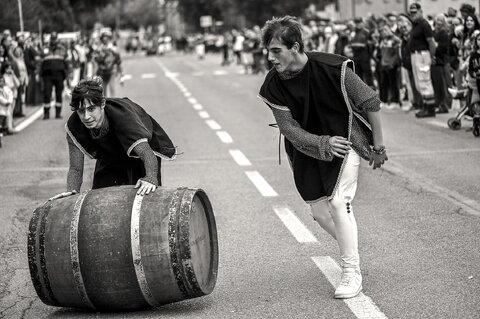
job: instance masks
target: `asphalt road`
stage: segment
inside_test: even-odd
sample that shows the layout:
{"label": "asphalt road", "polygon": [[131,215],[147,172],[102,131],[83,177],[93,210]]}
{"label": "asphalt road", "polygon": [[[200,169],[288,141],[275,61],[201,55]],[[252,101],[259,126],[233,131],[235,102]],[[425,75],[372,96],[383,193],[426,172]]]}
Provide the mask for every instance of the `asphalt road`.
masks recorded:
{"label": "asphalt road", "polygon": [[[203,61],[195,57],[171,54],[164,57],[128,57],[123,61],[127,79],[117,95],[127,96],[145,108],[166,130],[182,154],[174,161],[162,163],[163,185],[197,187],[205,190],[213,204],[218,230],[220,259],[217,285],[211,295],[143,311],[120,313],[99,313],[45,306],[38,298],[31,283],[26,252],[27,229],[33,210],[50,197],[65,190],[68,159],[63,120],[36,121],[17,134],[4,139],[0,154],[0,318],[13,318],[478,318],[480,311],[480,163],[480,140],[464,130],[451,131],[445,125],[448,114],[432,119],[415,119],[413,114],[397,110],[382,110],[389,160],[383,169],[373,171],[363,160],[354,208],[359,230],[359,242],[365,292],[359,297],[348,301],[334,300],[333,293],[339,277],[337,244],[311,218],[308,207],[297,194],[282,146],[282,164],[278,165],[278,130],[267,125],[274,122],[271,112],[256,96],[263,79],[262,75],[245,75],[239,66],[220,67],[220,56],[209,56]],[[82,189],[90,188],[93,161],[86,161],[86,172]]]}

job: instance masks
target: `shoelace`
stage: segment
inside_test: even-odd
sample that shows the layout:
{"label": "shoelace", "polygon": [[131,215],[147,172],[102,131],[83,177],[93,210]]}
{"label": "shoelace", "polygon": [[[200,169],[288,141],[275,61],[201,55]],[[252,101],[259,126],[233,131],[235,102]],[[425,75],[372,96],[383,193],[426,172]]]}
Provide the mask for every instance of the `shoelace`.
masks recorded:
{"label": "shoelace", "polygon": [[342,276],[340,284],[342,286],[347,286],[349,285],[351,280],[355,277],[355,273],[344,273]]}

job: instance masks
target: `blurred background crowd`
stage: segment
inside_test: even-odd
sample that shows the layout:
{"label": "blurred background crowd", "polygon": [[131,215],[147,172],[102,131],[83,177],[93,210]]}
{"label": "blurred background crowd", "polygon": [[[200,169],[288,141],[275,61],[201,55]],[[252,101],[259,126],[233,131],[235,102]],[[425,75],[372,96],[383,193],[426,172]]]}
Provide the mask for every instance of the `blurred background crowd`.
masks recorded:
{"label": "blurred background crowd", "polygon": [[[133,54],[159,55],[170,54],[196,54],[201,61],[208,54],[219,56],[219,64],[223,66],[238,65],[248,74],[265,74],[270,67],[266,51],[261,42],[261,25],[272,16],[295,15],[303,24],[306,50],[315,50],[343,55],[355,61],[355,71],[367,84],[378,91],[384,109],[417,110],[416,117],[429,117],[458,110],[468,102],[452,103],[458,92],[468,87],[478,95],[476,72],[480,67],[480,50],[476,39],[480,31],[480,25],[475,5],[444,0],[454,5],[434,7],[438,12],[425,13],[422,1],[396,1],[399,11],[385,11],[393,6],[384,3],[380,13],[371,12],[361,17],[346,0],[303,1],[216,1],[212,0],[194,1],[143,0],[139,1],[63,1],[61,5],[46,1],[6,0],[0,18],[0,28],[5,29],[0,35],[0,128],[3,134],[15,134],[13,119],[25,116],[30,106],[43,106],[45,119],[62,117],[62,110],[69,110],[68,99],[69,89],[85,76],[99,75],[103,78],[107,96],[115,95],[115,85],[123,83],[121,59]],[[427,51],[429,60],[415,58]],[[375,8],[375,1],[365,1],[365,5]],[[353,5],[361,4],[363,0],[350,0]],[[423,72],[428,65],[428,74]]]}

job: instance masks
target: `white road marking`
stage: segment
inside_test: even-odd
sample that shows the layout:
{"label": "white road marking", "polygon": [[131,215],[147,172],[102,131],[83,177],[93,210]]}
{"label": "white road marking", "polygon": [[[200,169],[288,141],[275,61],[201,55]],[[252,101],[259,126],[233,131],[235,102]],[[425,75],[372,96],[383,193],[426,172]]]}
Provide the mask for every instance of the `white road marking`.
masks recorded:
{"label": "white road marking", "polygon": [[197,103],[193,105],[193,108],[196,110],[202,110],[203,108],[203,106],[201,104]]}
{"label": "white road marking", "polygon": [[239,150],[229,150],[230,155],[232,156],[236,163],[240,166],[249,166],[253,165],[251,163],[245,155]]}
{"label": "white road marking", "polygon": [[[387,319],[386,315],[380,311],[371,298],[362,293],[360,293],[357,297],[349,299],[343,299],[343,300],[358,319]],[[341,268],[337,264],[331,257],[327,256],[320,256],[318,257],[311,257],[314,262],[321,271],[332,285],[333,287],[337,287],[340,281],[341,275]]]}
{"label": "white road marking", "polygon": [[146,74],[142,74],[141,77],[142,79],[146,79],[155,78],[156,76],[156,74],[152,73],[144,73]]}
{"label": "white road marking", "polygon": [[201,111],[197,113],[199,114],[199,116],[204,119],[209,118],[209,115],[207,111]]}
{"label": "white road marking", "polygon": [[442,122],[434,120],[431,120],[427,121],[427,123],[432,125],[444,128],[448,128],[448,124],[446,122]]}
{"label": "white road marking", "polygon": [[418,185],[423,189],[449,201],[453,204],[459,206],[462,210],[471,215],[480,216],[480,202],[469,198],[453,190],[439,186],[434,182],[425,176],[408,170],[398,163],[389,161],[388,165],[383,167],[384,170],[400,178],[406,179],[406,180],[414,185]]}
{"label": "white road marking", "polygon": [[188,97],[188,102],[192,104],[197,104],[198,103],[196,99],[192,97],[190,97],[189,99]]}
{"label": "white road marking", "polygon": [[25,128],[43,115],[43,108],[39,108],[37,111],[23,121],[18,124],[18,125],[14,127],[14,130],[15,132],[19,132]]}
{"label": "white road marking", "polygon": [[228,144],[233,143],[233,139],[232,138],[227,132],[223,131],[217,131],[216,133],[218,137],[219,137],[222,142]]}
{"label": "white road marking", "polygon": [[288,208],[284,207],[285,208],[274,208],[274,210],[277,215],[299,243],[309,243],[318,242],[316,238],[304,225],[292,211]]}
{"label": "white road marking", "polygon": [[214,120],[207,120],[205,121],[208,126],[213,130],[220,130],[221,128],[221,126]]}
{"label": "white road marking", "polygon": [[217,70],[212,73],[215,75],[226,75],[227,73],[227,71],[223,70]]}
{"label": "white road marking", "polygon": [[189,97],[191,97],[191,93],[187,91],[185,93],[184,91],[184,96],[188,98]]}
{"label": "white road marking", "polygon": [[122,76],[123,80],[128,80],[132,79],[132,75],[130,74],[125,74]]}
{"label": "white road marking", "polygon": [[245,172],[247,176],[252,182],[263,196],[266,197],[274,197],[279,195],[275,192],[275,191],[268,183],[260,174],[258,171],[247,171]]}
{"label": "white road marking", "polygon": [[167,71],[169,70],[164,67],[161,68],[164,70],[165,74],[165,76],[173,79],[174,78],[178,76],[179,74],[179,73]]}

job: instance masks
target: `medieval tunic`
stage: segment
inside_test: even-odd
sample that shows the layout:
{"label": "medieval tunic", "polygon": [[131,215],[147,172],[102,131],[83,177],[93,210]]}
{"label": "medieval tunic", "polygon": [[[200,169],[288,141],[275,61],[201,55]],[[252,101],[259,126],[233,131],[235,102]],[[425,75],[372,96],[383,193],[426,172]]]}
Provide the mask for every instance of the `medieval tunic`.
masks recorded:
{"label": "medieval tunic", "polygon": [[[304,140],[309,140],[310,148],[313,144],[321,151],[316,154],[299,143],[294,143],[285,137],[285,148],[292,167],[296,187],[303,199],[308,203],[331,198],[335,191],[343,169],[346,159],[335,157],[328,151],[328,137],[333,136],[342,136],[353,142],[352,148],[364,159],[368,159],[370,149],[369,145],[373,143],[370,128],[364,112],[360,109],[352,107],[345,85],[345,76],[348,67],[353,67],[353,63],[341,56],[317,52],[307,53],[308,61],[302,71],[291,79],[285,78],[273,69],[267,75],[264,83],[261,88],[259,96],[265,103],[273,109],[287,111],[305,132]],[[375,91],[369,89],[366,100],[375,95]],[[316,139],[315,145],[311,139]]]}
{"label": "medieval tunic", "polygon": [[161,177],[160,172],[161,158],[171,160],[175,159],[175,149],[169,137],[157,122],[146,113],[144,109],[127,98],[107,98],[105,105],[105,116],[108,122],[108,131],[94,137],[92,133],[81,121],[76,111],[71,115],[65,126],[68,136],[82,153],[90,158],[97,159],[95,169],[92,189],[118,185],[133,185],[146,174],[144,164],[132,150],[140,144],[146,142],[156,155],[158,163],[158,184],[161,185]]}

